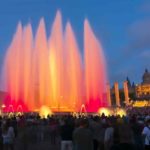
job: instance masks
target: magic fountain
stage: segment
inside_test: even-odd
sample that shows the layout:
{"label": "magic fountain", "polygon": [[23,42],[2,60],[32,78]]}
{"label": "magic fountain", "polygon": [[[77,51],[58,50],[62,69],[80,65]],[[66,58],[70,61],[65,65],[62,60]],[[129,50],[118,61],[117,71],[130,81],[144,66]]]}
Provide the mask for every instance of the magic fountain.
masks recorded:
{"label": "magic fountain", "polygon": [[23,112],[39,110],[43,106],[49,107],[53,112],[65,112],[80,111],[83,106],[87,112],[96,112],[101,107],[107,106],[106,89],[106,85],[107,79],[105,61],[102,48],[100,43],[94,34],[90,25],[86,18],[84,22],[84,53],[82,57],[72,28],[70,22],[67,22],[64,32],[62,25],[61,13],[58,11],[57,13],[51,29],[51,33],[49,39],[46,35],[45,23],[43,18],[41,19],[35,36],[33,38],[32,28],[30,23],[23,27],[22,27],[21,23],[18,24],[16,32],[14,35],[11,43],[7,50],[4,62],[3,71],[3,88],[7,91],[7,95],[4,101],[7,110],[12,109],[16,111],[21,108]]}

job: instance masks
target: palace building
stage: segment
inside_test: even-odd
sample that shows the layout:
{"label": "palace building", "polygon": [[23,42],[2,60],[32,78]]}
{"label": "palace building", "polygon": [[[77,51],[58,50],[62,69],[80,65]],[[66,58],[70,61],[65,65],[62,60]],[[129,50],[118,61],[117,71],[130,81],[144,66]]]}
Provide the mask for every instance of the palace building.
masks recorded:
{"label": "palace building", "polygon": [[[128,105],[132,103],[135,104],[135,107],[144,106],[149,106],[150,104],[150,72],[146,68],[145,71],[142,77],[142,82],[138,84],[134,84],[134,81],[131,85],[131,83],[128,77],[126,79],[123,83],[123,87],[117,89],[116,90],[115,85],[119,85],[119,83],[117,82],[115,82],[113,87],[110,90],[110,97],[112,104],[112,106],[119,106],[119,105],[123,106]],[[142,102],[142,106],[141,104]]]}
{"label": "palace building", "polygon": [[141,84],[137,84],[135,87],[135,90],[137,99],[142,100],[150,100],[150,71],[149,73],[148,69],[146,69],[144,74],[143,75],[142,79],[143,79],[142,83]]}

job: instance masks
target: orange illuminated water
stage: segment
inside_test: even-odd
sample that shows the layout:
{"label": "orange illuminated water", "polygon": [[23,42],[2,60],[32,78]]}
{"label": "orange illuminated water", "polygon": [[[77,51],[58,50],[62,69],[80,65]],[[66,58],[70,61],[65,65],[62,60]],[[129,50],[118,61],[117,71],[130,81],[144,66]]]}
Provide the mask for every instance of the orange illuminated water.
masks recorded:
{"label": "orange illuminated water", "polygon": [[13,37],[12,41],[6,53],[3,70],[3,76],[5,81],[4,85],[8,94],[5,100],[6,109],[12,106],[15,112],[21,106],[24,111],[32,111],[39,110],[43,106],[48,106],[52,111],[61,112],[81,111],[81,106],[85,106],[87,112],[95,112],[101,107],[107,106],[106,93],[106,87],[107,77],[106,73],[105,60],[102,48],[100,43],[94,34],[92,29],[87,19],[85,19],[84,24],[84,50],[83,57],[77,43],[75,35],[70,22],[67,22],[65,29],[63,31],[61,16],[60,12],[58,11],[55,19],[51,29],[51,33],[49,39],[46,35],[45,23],[43,17],[40,21],[37,29],[35,37],[33,36],[32,27],[30,23],[23,27],[22,27],[21,23],[18,24],[16,32]]}

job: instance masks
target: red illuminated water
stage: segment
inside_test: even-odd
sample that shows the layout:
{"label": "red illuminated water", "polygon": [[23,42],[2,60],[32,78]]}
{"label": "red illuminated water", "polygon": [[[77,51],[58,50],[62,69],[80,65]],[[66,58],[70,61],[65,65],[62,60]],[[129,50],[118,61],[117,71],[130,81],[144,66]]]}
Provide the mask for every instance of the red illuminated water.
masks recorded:
{"label": "red illuminated water", "polygon": [[64,31],[63,31],[61,15],[60,12],[57,12],[56,17],[52,26],[51,33],[49,38],[47,38],[44,20],[43,17],[40,21],[36,34],[34,38],[33,37],[32,27],[30,23],[23,27],[22,27],[21,23],[18,24],[16,32],[14,35],[5,57],[4,65],[3,69],[4,85],[8,94],[4,102],[6,106],[5,110],[9,111],[10,106],[16,111],[20,108],[24,111],[34,111],[39,109],[43,106],[47,106],[53,111],[61,112],[70,111],[80,111],[82,106],[85,105],[86,111],[89,112],[95,112],[101,107],[107,106],[106,94],[106,83],[107,77],[106,73],[105,60],[100,42],[96,37],[87,19],[85,19],[84,24],[84,53],[82,58],[76,39],[75,35],[70,22],[67,22],[66,26]]}

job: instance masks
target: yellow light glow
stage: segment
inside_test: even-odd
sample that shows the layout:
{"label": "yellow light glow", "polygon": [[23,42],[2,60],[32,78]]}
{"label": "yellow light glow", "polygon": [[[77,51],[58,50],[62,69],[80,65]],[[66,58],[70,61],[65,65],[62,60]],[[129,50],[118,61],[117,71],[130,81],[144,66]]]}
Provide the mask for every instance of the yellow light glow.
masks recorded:
{"label": "yellow light glow", "polygon": [[78,119],[79,114],[77,112],[73,112],[72,115],[73,117],[77,117]]}
{"label": "yellow light glow", "polygon": [[43,106],[40,108],[40,112],[39,113],[41,117],[47,118],[48,115],[50,115],[51,117],[52,113],[52,112],[49,107],[45,106]]}
{"label": "yellow light glow", "polygon": [[122,118],[122,116],[126,116],[127,115],[125,110],[123,109],[118,109],[117,111],[117,115],[120,115]]}
{"label": "yellow light glow", "polygon": [[105,114],[105,116],[109,116],[112,115],[111,109],[110,111],[108,108],[100,108],[98,111],[99,116],[100,115]]}
{"label": "yellow light glow", "polygon": [[141,107],[150,106],[150,103],[149,105],[148,101],[144,100],[145,101],[138,101],[134,102],[133,107]]}
{"label": "yellow light glow", "polygon": [[10,112],[8,115],[9,118],[12,118],[14,114],[13,112]]}
{"label": "yellow light glow", "polygon": [[23,115],[23,113],[21,112],[17,112],[16,115],[19,116]]}

